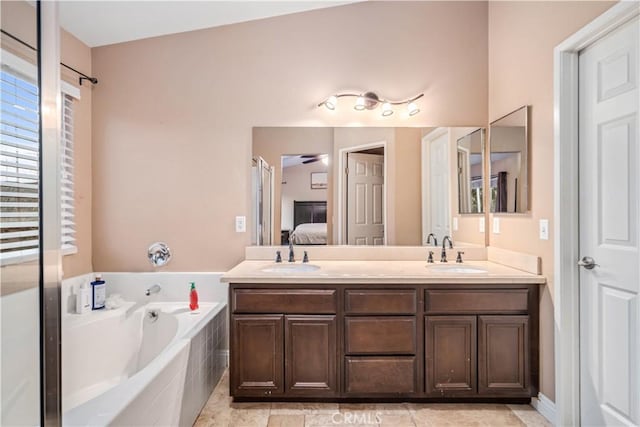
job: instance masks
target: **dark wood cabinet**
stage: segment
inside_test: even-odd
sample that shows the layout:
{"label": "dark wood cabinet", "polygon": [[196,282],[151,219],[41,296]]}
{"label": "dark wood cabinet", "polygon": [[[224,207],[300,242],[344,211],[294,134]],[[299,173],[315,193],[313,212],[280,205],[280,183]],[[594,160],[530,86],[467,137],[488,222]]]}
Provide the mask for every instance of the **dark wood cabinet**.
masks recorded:
{"label": "dark wood cabinet", "polygon": [[530,362],[529,351],[529,316],[479,316],[478,369],[479,393],[490,395],[529,395],[530,371],[529,366]]}
{"label": "dark wood cabinet", "polygon": [[338,393],[337,385],[338,381],[336,341],[337,342],[335,315],[329,316],[285,316],[285,365],[286,389],[288,394],[303,396],[334,396]]}
{"label": "dark wood cabinet", "polygon": [[230,393],[235,398],[249,400],[348,400],[360,399],[424,401],[444,401],[454,399],[524,403],[538,392],[538,285],[430,284],[397,285],[389,284],[352,284],[345,286],[334,284],[231,284],[229,289],[230,317]]}
{"label": "dark wood cabinet", "polygon": [[476,377],[476,360],[477,336],[476,316],[425,316],[425,365],[426,383],[425,390],[428,395],[447,397],[458,397],[474,395],[477,393]]}
{"label": "dark wood cabinet", "polygon": [[282,394],[284,390],[283,337],[283,315],[239,315],[234,317],[232,324],[231,349],[234,357],[230,362],[230,385],[234,395],[241,396],[266,396]]}

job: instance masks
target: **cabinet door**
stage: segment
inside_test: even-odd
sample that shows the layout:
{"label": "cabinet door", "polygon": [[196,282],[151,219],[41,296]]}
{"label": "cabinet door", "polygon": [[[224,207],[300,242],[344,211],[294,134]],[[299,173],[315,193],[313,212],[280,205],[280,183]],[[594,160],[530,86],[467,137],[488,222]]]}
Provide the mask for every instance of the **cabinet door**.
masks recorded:
{"label": "cabinet door", "polygon": [[528,396],[530,392],[529,387],[529,316],[479,316],[478,370],[479,384],[479,393],[487,396],[516,395]]}
{"label": "cabinet door", "polygon": [[283,329],[283,315],[234,315],[232,322],[232,351],[230,363],[231,381],[231,389],[234,396],[266,396],[280,394],[284,392]]}
{"label": "cabinet door", "polygon": [[433,396],[450,397],[476,395],[476,316],[425,316],[425,357],[426,393]]}
{"label": "cabinet door", "polygon": [[334,315],[320,316],[285,316],[285,369],[287,394],[294,395],[325,396],[332,396],[337,394],[337,378],[336,319]]}

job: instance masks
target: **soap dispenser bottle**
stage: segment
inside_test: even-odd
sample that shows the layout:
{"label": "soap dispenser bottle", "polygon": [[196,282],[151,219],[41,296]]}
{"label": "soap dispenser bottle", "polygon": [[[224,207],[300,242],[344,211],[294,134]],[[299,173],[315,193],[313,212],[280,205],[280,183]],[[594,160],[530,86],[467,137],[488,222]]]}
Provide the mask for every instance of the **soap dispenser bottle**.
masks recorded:
{"label": "soap dispenser bottle", "polygon": [[86,283],[82,283],[77,290],[76,295],[76,314],[83,314],[92,310],[91,297],[90,290]]}
{"label": "soap dispenser bottle", "polygon": [[105,307],[106,295],[106,285],[104,280],[102,280],[101,275],[95,275],[95,281],[91,282],[92,292],[92,310],[102,309]]}
{"label": "soap dispenser bottle", "polygon": [[189,306],[191,311],[195,311],[199,308],[198,301],[198,296],[197,292],[195,288],[195,282],[190,282],[191,285],[190,290],[190,304]]}

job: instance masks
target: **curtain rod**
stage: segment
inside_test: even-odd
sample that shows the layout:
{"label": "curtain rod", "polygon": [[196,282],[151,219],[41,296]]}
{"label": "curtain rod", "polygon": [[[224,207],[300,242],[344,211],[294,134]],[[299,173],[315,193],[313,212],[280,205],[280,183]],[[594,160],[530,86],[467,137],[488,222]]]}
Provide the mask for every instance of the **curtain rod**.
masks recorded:
{"label": "curtain rod", "polygon": [[[94,77],[89,76],[69,66],[62,62],[60,62],[60,65],[80,75],[79,80],[79,84],[82,85],[83,80],[87,80],[94,85],[98,83],[98,79]],[[29,44],[13,35],[2,29],[0,29],[0,32],[5,35],[21,44],[30,49],[34,51],[38,50]]]}

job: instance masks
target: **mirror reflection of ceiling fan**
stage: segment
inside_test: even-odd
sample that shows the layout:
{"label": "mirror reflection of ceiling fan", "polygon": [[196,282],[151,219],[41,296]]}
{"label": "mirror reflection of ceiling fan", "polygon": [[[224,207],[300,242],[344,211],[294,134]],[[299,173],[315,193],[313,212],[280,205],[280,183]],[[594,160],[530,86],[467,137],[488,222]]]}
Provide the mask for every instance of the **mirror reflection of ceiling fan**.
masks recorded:
{"label": "mirror reflection of ceiling fan", "polygon": [[308,164],[316,162],[328,157],[328,155],[326,154],[319,154],[317,155],[301,155],[302,163],[304,164]]}

